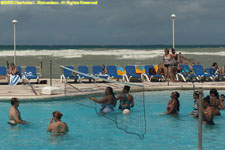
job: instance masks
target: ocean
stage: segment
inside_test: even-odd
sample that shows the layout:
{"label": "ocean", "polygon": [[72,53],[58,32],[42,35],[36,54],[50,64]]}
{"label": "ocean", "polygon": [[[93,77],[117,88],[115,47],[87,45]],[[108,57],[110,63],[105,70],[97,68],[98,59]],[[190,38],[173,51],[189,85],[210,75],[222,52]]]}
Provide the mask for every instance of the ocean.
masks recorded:
{"label": "ocean", "polygon": [[[90,67],[93,65],[115,65],[124,67],[126,65],[148,65],[153,64],[153,65],[161,63],[164,52],[164,48],[168,48],[171,49],[172,45],[18,45],[16,52],[16,65],[25,66],[40,66],[40,62],[43,62],[43,68],[42,77],[49,77],[49,64],[51,59],[54,62],[53,66],[53,70],[54,78],[59,78],[62,73],[62,71],[57,64],[64,65],[71,65],[75,66],[75,68],[79,65],[87,65]],[[210,67],[213,62],[217,62],[221,66],[225,65],[225,45],[177,45],[176,48],[177,53],[181,53],[184,57],[191,58],[203,65],[205,67]],[[13,45],[0,45],[0,66],[6,66],[7,60],[10,64],[14,59],[14,49]],[[91,67],[90,70],[91,73]]]}

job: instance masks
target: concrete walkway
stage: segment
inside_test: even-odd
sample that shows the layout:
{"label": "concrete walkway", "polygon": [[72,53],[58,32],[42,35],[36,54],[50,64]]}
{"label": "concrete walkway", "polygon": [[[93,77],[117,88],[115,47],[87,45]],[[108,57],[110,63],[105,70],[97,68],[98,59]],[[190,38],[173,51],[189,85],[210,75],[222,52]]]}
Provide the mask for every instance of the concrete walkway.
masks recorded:
{"label": "concrete walkway", "polygon": [[[49,86],[49,79],[41,79],[44,80],[48,80],[48,84],[28,84],[22,85],[22,84],[14,86],[4,85],[0,85],[0,101],[9,101],[12,97],[16,97],[20,99],[22,101],[41,101],[60,100],[69,98],[76,96],[84,96],[96,94],[103,94],[106,87],[111,86],[114,90],[116,92],[120,92],[125,84],[109,83],[104,83],[100,82],[94,83],[72,83],[72,82],[67,84],[61,83],[59,79],[54,79],[53,81],[53,85],[54,87],[58,87],[60,90],[58,94],[54,95],[46,95],[42,94],[42,88]],[[194,86],[196,90],[197,89],[201,87],[204,89],[208,90],[212,88],[215,88],[219,90],[225,90],[225,82],[206,82],[202,83],[198,82],[190,83],[192,82],[179,82],[169,83],[169,87],[167,82],[153,82],[149,83],[143,82],[145,83],[131,83],[133,84],[142,85],[145,87],[139,87],[131,86],[131,90],[134,91],[143,91],[143,89],[146,91],[172,90],[193,90]]]}

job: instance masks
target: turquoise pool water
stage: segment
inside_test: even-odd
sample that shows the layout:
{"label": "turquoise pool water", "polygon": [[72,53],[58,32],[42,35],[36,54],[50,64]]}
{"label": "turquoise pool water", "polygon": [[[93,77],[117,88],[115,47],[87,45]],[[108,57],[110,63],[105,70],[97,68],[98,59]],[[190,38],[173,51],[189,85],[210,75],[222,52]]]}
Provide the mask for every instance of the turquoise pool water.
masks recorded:
{"label": "turquoise pool water", "polygon": [[[1,113],[1,119],[0,128],[1,132],[0,137],[0,149],[27,149],[32,150],[47,149],[61,149],[98,150],[103,150],[107,149],[114,150],[165,150],[174,149],[181,150],[192,149],[190,150],[197,149],[198,145],[197,140],[198,130],[198,120],[188,115],[192,110],[193,99],[192,98],[192,91],[179,91],[181,95],[180,100],[180,113],[178,117],[166,116],[159,115],[164,112],[169,99],[170,91],[165,91],[163,92],[145,92],[147,130],[144,140],[140,140],[138,136],[129,134],[127,134],[121,130],[117,129],[112,121],[96,114],[94,109],[93,109],[76,104],[73,100],[60,102],[56,101],[52,102],[39,102],[21,103],[19,108],[23,119],[32,122],[31,124],[23,125],[11,126],[7,124],[8,118],[8,112],[10,107],[10,103],[1,103],[0,107]],[[225,124],[225,112],[221,110],[222,116],[214,118],[215,124],[216,125],[212,126],[203,125],[203,146],[204,150],[220,149],[224,149],[225,145],[224,138],[225,132],[224,128]],[[63,114],[62,121],[65,121],[69,127],[69,132],[67,135],[57,137],[45,132],[51,117],[51,113],[56,110],[60,110]],[[86,99],[82,99],[85,104]]]}

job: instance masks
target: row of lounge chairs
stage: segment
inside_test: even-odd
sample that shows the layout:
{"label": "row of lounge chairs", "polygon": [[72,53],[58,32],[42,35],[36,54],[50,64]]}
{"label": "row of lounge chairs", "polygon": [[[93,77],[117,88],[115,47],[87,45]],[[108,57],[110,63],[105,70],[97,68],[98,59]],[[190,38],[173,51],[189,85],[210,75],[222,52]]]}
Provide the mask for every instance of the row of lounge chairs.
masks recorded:
{"label": "row of lounge chairs", "polygon": [[[36,79],[38,83],[39,79],[39,75],[37,74],[37,70],[36,66],[26,66],[24,71],[21,66],[16,66],[19,73],[21,80],[22,78],[30,80],[31,79]],[[2,79],[6,79],[7,73],[7,67],[3,66],[0,66],[0,78]]]}
{"label": "row of lounge chairs", "polygon": [[181,72],[176,74],[177,81],[178,80],[182,79],[181,80],[186,82],[187,81],[193,81],[194,79],[198,81],[209,79],[212,81],[215,81],[217,79],[219,80],[221,78],[225,78],[225,75],[223,75],[212,73],[210,68],[206,68],[204,72],[204,69],[202,65],[195,65],[191,66],[193,67],[193,73],[191,70],[189,66],[190,65],[182,65],[180,66],[182,71]]}
{"label": "row of lounge chairs", "polygon": [[[141,72],[137,72],[137,68],[134,66],[125,66],[125,70],[124,72],[119,74],[117,69],[122,67],[118,67],[111,65],[106,67],[107,71],[107,74],[103,74],[102,71],[102,66],[92,66],[92,75],[89,71],[89,70],[88,66],[80,66],[79,65],[77,69],[74,70],[78,70],[78,72],[86,74],[91,76],[87,76],[77,73],[73,73],[74,67],[72,66],[66,66],[66,68],[64,68],[64,73],[61,77],[61,81],[63,81],[67,82],[67,79],[74,79],[75,81],[82,82],[83,79],[87,79],[95,81],[95,80],[92,76],[103,78],[108,80],[115,79],[119,80],[120,79],[125,82],[130,82],[132,78],[133,79],[149,82],[154,78],[158,81],[165,81],[165,79],[163,75],[159,74],[154,74],[156,75],[149,74],[149,70],[154,67],[153,65],[149,65],[143,66],[142,70]],[[225,75],[221,75],[210,73],[210,68],[206,68],[205,71],[202,65],[193,65],[193,72],[190,68],[189,65],[180,65],[182,71],[176,74],[176,77],[177,81],[185,81],[183,82],[190,81],[200,81],[208,79],[212,81],[214,81],[217,79],[221,78],[225,79]],[[68,68],[72,70],[65,69]]]}
{"label": "row of lounge chairs", "polygon": [[144,66],[144,68],[143,73],[137,73],[136,71],[136,67],[134,66],[125,66],[125,72],[122,74],[118,74],[118,68],[115,66],[111,65],[111,66],[106,66],[107,74],[103,74],[102,70],[102,66],[92,66],[92,74],[90,74],[88,66],[78,66],[77,71],[78,69],[78,72],[86,74],[91,76],[86,76],[82,74],[76,73],[73,72],[74,68],[73,66],[64,66],[67,67],[63,69],[64,73],[64,74],[60,76],[61,80],[62,81],[67,82],[67,79],[74,79],[75,81],[82,82],[83,79],[87,79],[95,81],[95,80],[91,75],[95,76],[96,77],[107,79],[107,80],[114,79],[120,80],[120,79],[125,82],[130,82],[132,78],[133,79],[150,82],[152,78],[156,78],[159,80],[163,80],[165,76],[161,75],[150,75],[149,73],[149,69],[155,67],[152,65],[148,65]]}

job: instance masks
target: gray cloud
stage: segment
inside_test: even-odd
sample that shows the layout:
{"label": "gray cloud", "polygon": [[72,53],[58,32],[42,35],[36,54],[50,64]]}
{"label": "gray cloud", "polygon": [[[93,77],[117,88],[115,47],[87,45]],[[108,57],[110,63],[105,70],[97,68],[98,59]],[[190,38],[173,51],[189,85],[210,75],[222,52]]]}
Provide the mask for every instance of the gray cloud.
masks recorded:
{"label": "gray cloud", "polygon": [[17,43],[20,44],[103,44],[171,44],[172,42],[171,20],[170,15],[175,12],[177,16],[175,23],[176,44],[225,44],[223,38],[225,34],[224,28],[225,24],[225,1],[223,0],[137,0],[99,0],[98,6],[27,6],[0,6],[0,16],[1,20],[0,29],[0,44],[12,44],[13,36],[13,27],[11,22],[15,17],[19,22],[17,26]]}

